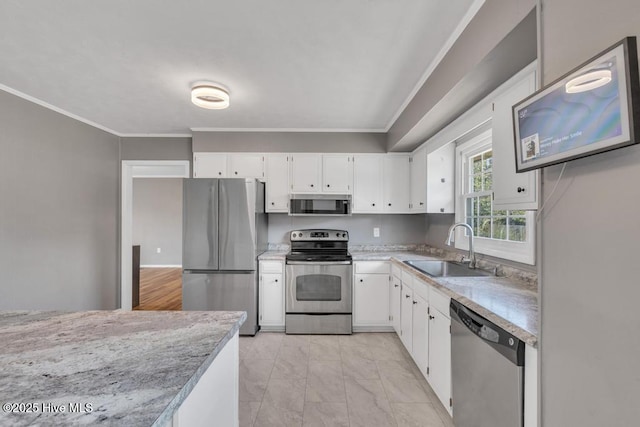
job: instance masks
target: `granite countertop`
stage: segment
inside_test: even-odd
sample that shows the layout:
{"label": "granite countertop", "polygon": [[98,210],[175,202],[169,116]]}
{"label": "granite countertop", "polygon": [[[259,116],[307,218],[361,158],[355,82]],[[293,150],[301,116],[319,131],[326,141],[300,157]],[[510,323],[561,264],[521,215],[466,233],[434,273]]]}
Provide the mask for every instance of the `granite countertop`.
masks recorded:
{"label": "granite countertop", "polygon": [[[520,274],[509,277],[488,276],[484,277],[458,277],[436,278],[430,277],[403,263],[405,260],[438,259],[447,258],[445,251],[438,250],[424,251],[406,251],[404,247],[394,248],[351,248],[350,252],[354,261],[391,261],[401,268],[408,269],[416,276],[440,290],[454,300],[458,301],[530,345],[537,348],[538,324],[538,306],[536,286],[529,281],[520,280]],[[262,255],[260,259],[284,260],[286,252],[280,251],[269,251]]]}
{"label": "granite countertop", "polygon": [[[164,426],[192,389],[226,343],[232,338],[246,318],[246,312],[164,312],[116,311],[57,312],[0,312],[0,404],[5,405],[0,413],[0,425],[25,426],[31,425],[62,426],[74,425],[137,426]],[[10,413],[5,408],[7,403],[33,404],[31,413]],[[70,412],[71,405],[80,404],[79,412]],[[66,412],[54,413],[53,408],[65,407]]]}

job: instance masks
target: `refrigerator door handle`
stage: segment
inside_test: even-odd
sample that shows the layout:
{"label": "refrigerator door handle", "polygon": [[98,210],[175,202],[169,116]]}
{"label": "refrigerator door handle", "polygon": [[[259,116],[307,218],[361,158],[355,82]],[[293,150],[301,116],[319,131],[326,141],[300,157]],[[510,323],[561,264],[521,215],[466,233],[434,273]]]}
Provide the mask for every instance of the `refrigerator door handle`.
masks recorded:
{"label": "refrigerator door handle", "polygon": [[[221,255],[226,253],[228,245],[229,231],[229,214],[230,216],[229,200],[227,190],[225,183],[221,180],[219,188],[219,220],[220,224],[219,229],[219,242],[220,244],[219,249]],[[223,268],[221,264],[219,268]]]}
{"label": "refrigerator door handle", "polygon": [[214,227],[214,219],[217,220],[216,209],[215,202],[216,204],[216,192],[217,182],[216,182],[210,186],[209,193],[210,191],[209,198],[207,218],[207,237],[209,252],[209,256],[208,265],[217,265],[217,254],[215,249],[216,243],[216,237],[217,237],[215,232],[217,227]]}

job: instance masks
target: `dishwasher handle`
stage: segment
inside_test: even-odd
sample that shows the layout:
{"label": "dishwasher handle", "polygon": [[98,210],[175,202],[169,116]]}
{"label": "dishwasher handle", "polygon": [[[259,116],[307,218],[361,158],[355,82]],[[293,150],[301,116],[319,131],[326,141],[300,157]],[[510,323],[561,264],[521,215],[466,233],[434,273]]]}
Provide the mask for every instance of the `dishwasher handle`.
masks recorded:
{"label": "dishwasher handle", "polygon": [[458,322],[460,326],[468,330],[518,366],[524,366],[524,342],[462,304],[452,299],[450,305],[450,312],[452,321]]}

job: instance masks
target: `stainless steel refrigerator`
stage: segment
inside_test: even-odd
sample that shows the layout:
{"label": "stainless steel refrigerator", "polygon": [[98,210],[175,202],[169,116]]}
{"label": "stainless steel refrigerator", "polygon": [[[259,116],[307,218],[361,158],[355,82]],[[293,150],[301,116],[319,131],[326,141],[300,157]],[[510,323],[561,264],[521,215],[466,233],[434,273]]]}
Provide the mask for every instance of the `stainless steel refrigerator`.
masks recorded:
{"label": "stainless steel refrigerator", "polygon": [[267,249],[267,218],[264,207],[264,184],[254,179],[199,179],[184,179],[183,200],[183,283],[182,288],[183,310],[226,310],[247,312],[247,319],[239,332],[243,335],[255,335],[258,329],[258,287],[257,256]]}

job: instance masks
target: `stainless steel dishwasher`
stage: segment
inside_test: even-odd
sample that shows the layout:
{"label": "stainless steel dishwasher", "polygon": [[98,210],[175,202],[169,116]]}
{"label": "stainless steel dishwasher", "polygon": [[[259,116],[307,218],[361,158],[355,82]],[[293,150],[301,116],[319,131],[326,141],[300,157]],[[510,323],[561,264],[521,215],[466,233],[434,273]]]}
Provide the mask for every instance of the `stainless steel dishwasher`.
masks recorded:
{"label": "stainless steel dishwasher", "polygon": [[453,421],[456,427],[523,427],[524,371],[524,342],[453,299],[450,304],[451,328]]}

